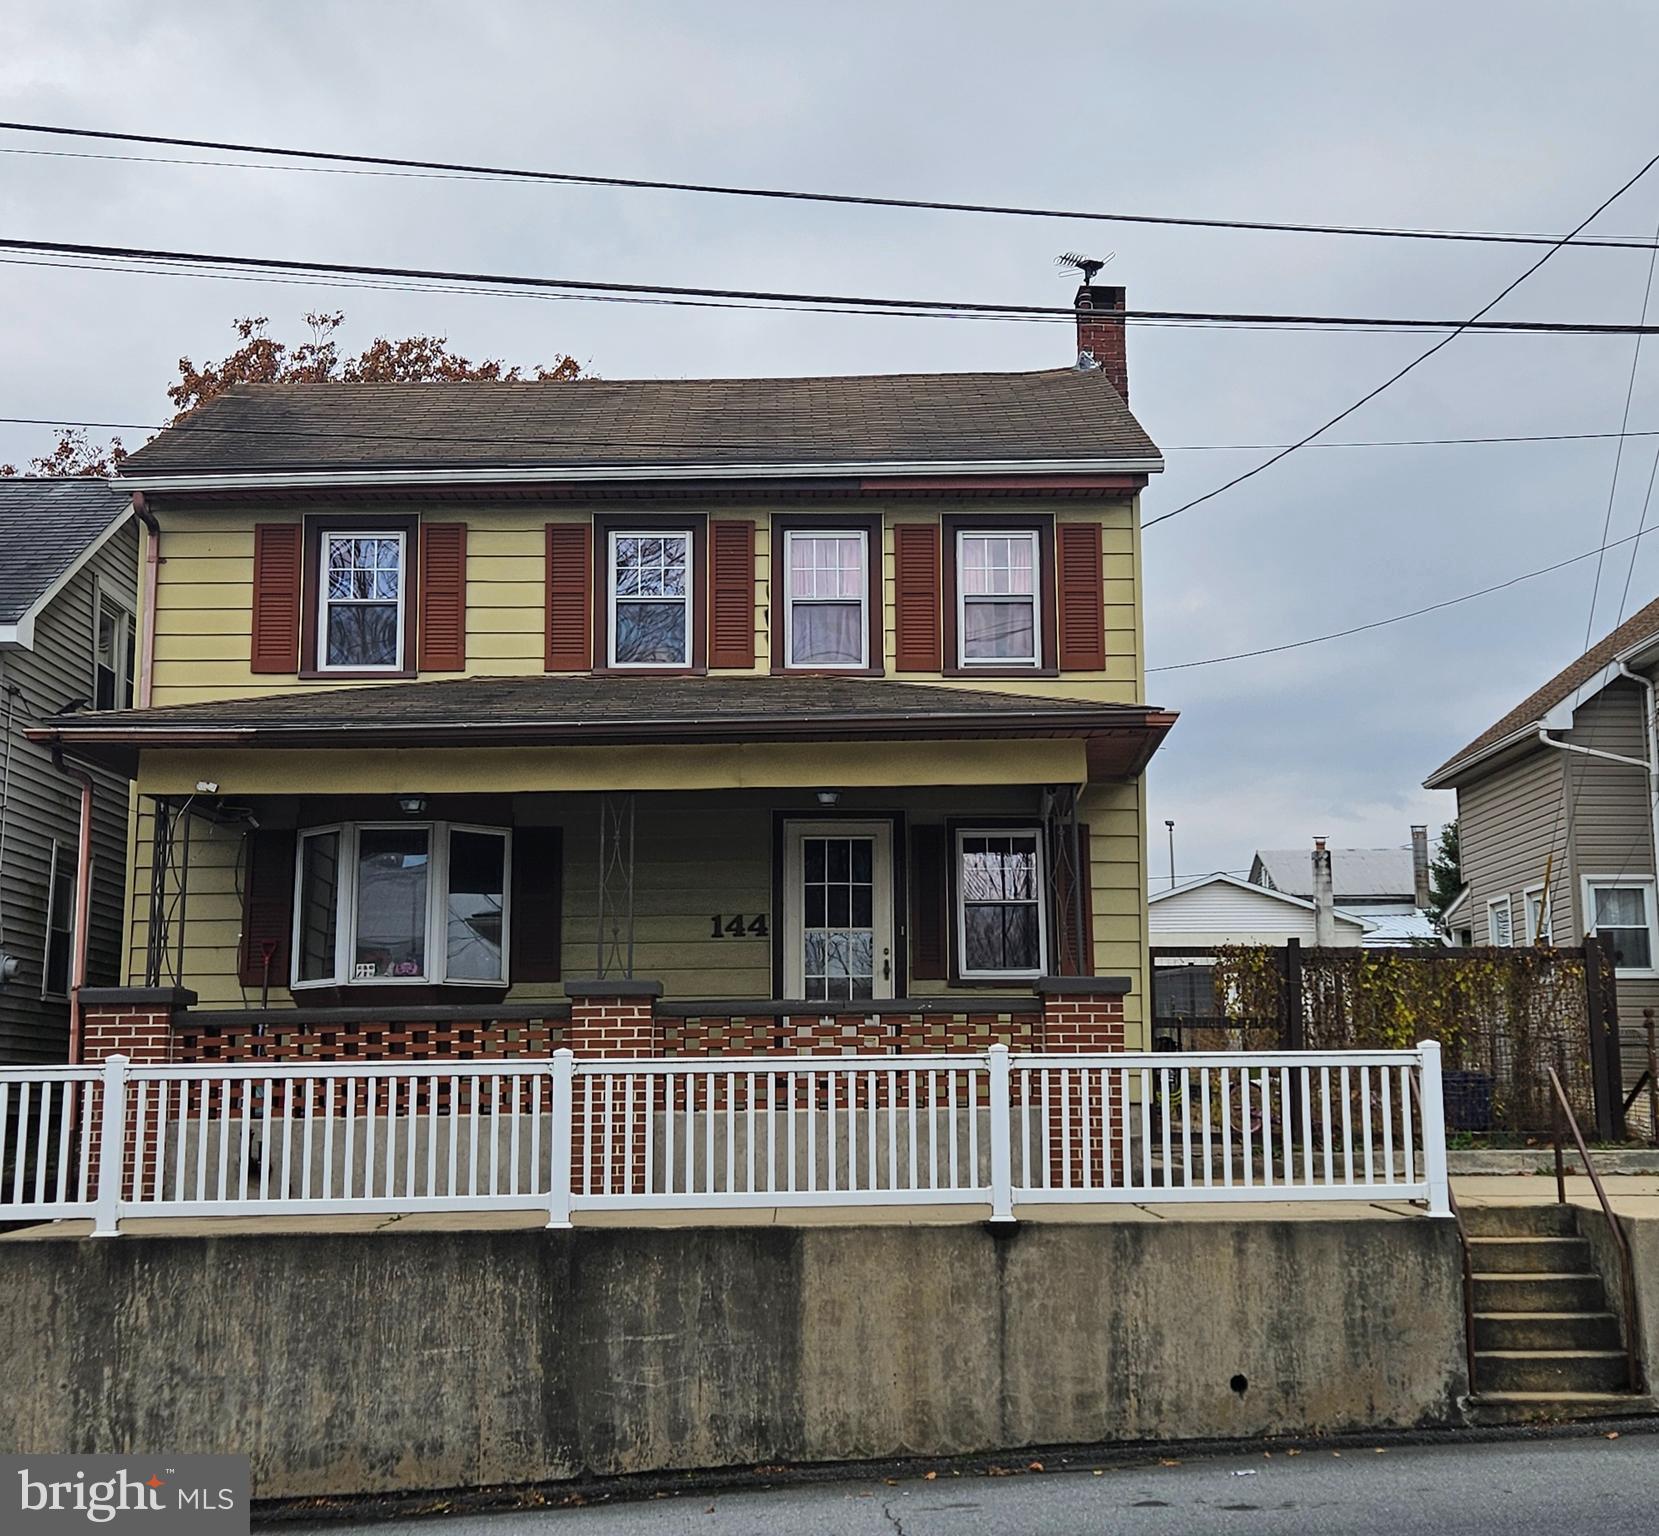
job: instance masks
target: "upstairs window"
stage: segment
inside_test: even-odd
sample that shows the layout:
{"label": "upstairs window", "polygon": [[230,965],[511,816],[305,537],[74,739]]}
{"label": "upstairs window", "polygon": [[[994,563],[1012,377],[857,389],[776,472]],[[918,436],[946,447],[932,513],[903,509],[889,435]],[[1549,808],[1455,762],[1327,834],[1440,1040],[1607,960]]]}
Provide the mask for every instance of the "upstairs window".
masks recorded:
{"label": "upstairs window", "polygon": [[1654,911],[1654,884],[1649,880],[1591,878],[1585,882],[1587,926],[1612,952],[1615,972],[1622,975],[1653,975],[1655,970]]}
{"label": "upstairs window", "polygon": [[1038,534],[1034,531],[968,531],[958,531],[956,596],[959,666],[1035,667],[1041,662],[1041,622],[1038,574],[1041,566]]}
{"label": "upstairs window", "polygon": [[404,611],[407,541],[404,531],[325,531],[321,534],[317,649],[319,670],[401,670],[404,665]]}
{"label": "upstairs window", "polygon": [[785,616],[787,665],[792,668],[865,668],[868,664],[869,623],[868,614],[869,587],[867,535],[862,531],[791,530],[786,533],[788,584]]}
{"label": "upstairs window", "polygon": [[131,707],[134,697],[135,620],[130,608],[111,597],[99,583],[94,589],[94,638],[93,707],[102,710]]}
{"label": "upstairs window", "polygon": [[692,533],[688,530],[667,532],[618,530],[608,535],[609,665],[616,667],[688,667],[691,663],[691,599]]}
{"label": "upstairs window", "polygon": [[1506,895],[1487,902],[1487,922],[1488,944],[1497,947],[1509,947],[1513,944],[1510,896]]}
{"label": "upstairs window", "polygon": [[1043,974],[1045,959],[1045,933],[1041,836],[1035,827],[1010,830],[959,830],[956,834],[959,973],[965,978],[1030,977]]}
{"label": "upstairs window", "polygon": [[76,851],[74,846],[53,839],[49,874],[46,939],[41,993],[43,998],[63,998],[69,995],[76,909]]}
{"label": "upstairs window", "polygon": [[349,824],[306,831],[299,837],[294,940],[294,986],[432,983],[506,984],[510,839],[504,830],[436,822]]}

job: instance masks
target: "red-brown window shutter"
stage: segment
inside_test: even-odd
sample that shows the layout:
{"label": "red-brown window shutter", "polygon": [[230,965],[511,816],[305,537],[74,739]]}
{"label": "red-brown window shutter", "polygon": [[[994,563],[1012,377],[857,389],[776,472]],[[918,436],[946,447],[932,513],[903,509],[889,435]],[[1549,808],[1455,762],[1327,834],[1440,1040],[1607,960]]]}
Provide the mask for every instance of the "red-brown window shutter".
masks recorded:
{"label": "red-brown window shutter", "polygon": [[561,974],[562,904],[562,830],[555,827],[519,827],[513,833],[513,899],[509,919],[511,931],[510,979],[511,983],[559,981]]}
{"label": "red-brown window shutter", "polygon": [[939,672],[942,664],[941,613],[940,529],[934,524],[899,524],[894,526],[895,590],[895,667],[900,672]]}
{"label": "red-brown window shutter", "polygon": [[250,669],[255,673],[297,673],[299,666],[299,639],[302,572],[302,527],[297,524],[255,524],[254,532],[253,601]]}
{"label": "red-brown window shutter", "polygon": [[246,833],[246,866],[243,878],[242,929],[238,960],[239,981],[243,987],[260,987],[266,978],[266,953],[269,946],[269,980],[273,987],[287,987],[290,979],[295,879],[296,835],[292,830],[255,829]]}
{"label": "red-brown window shutter", "polygon": [[923,823],[912,828],[910,840],[909,878],[910,890],[910,925],[908,939],[909,972],[912,980],[944,980],[948,977],[947,908],[948,889],[945,827]]}
{"label": "red-brown window shutter", "polygon": [[546,528],[546,671],[589,671],[592,655],[592,597],[593,575],[590,525],[575,523],[549,523]]}
{"label": "red-brown window shutter", "polygon": [[1061,523],[1056,530],[1058,598],[1059,666],[1063,670],[1103,670],[1106,664],[1105,625],[1102,541],[1100,525],[1093,523]]}
{"label": "red-brown window shutter", "polygon": [[710,604],[708,665],[712,668],[751,668],[755,660],[755,524],[750,520],[718,519],[709,524],[710,569]]}
{"label": "red-brown window shutter", "polygon": [[462,523],[422,524],[420,531],[419,622],[418,652],[421,671],[462,671],[466,664],[466,563],[467,527]]}
{"label": "red-brown window shutter", "polygon": [[1057,909],[1064,931],[1055,936],[1056,974],[1071,975],[1091,974],[1094,962],[1094,925],[1092,899],[1092,874],[1090,828],[1081,822],[1078,827],[1078,851],[1080,880],[1075,898],[1081,906],[1083,949],[1081,956],[1077,954],[1077,933],[1071,873],[1069,869],[1057,870]]}

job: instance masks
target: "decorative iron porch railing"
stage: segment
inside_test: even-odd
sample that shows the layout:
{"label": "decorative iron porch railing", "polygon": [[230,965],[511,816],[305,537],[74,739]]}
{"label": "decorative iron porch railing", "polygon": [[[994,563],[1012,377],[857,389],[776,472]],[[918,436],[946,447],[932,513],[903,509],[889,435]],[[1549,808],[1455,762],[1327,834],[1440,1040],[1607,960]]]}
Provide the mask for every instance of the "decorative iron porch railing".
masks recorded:
{"label": "decorative iron porch railing", "polygon": [[1399,1052],[1012,1054],[1003,1046],[958,1055],[774,1056],[579,1060],[562,1050],[543,1060],[131,1064],[119,1055],[92,1067],[0,1068],[0,1221],[92,1217],[96,1233],[115,1234],[123,1218],[523,1210],[565,1227],[580,1211],[899,1206],[952,1207],[1006,1221],[1043,1205],[1392,1199],[1422,1202],[1433,1216],[1448,1213],[1439,1047],[1432,1042]]}

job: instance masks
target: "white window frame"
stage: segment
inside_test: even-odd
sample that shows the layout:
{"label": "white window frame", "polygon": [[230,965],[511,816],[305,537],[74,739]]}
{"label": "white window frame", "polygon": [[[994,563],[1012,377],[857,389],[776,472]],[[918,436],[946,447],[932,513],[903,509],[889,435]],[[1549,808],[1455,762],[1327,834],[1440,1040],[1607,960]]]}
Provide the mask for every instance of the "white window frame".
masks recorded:
{"label": "white window frame", "polygon": [[[964,980],[999,979],[1034,979],[1046,974],[1049,948],[1045,841],[1040,826],[1006,826],[960,826],[954,829],[952,844],[952,894],[958,976]],[[968,968],[967,957],[965,913],[967,904],[962,862],[964,838],[981,837],[1032,837],[1036,858],[1035,870],[1039,949],[1036,968],[1013,970],[977,970]]]}
{"label": "white window frame", "polygon": [[[870,550],[867,530],[856,528],[805,528],[786,528],[783,568],[784,590],[784,632],[783,659],[786,670],[821,671],[860,671],[869,669],[869,638]],[[854,662],[841,663],[793,662],[793,618],[796,605],[847,604],[848,598],[797,598],[792,593],[792,545],[796,537],[813,538],[856,538],[861,552],[861,578],[858,594],[859,618],[859,659]]]}
{"label": "white window frame", "polygon": [[[397,673],[405,670],[406,604],[410,579],[408,533],[402,529],[360,529],[323,526],[319,531],[317,550],[316,670],[321,673]],[[387,599],[330,599],[328,591],[329,553],[331,541],[338,539],[396,540],[399,550],[399,576],[396,603],[396,658],[390,663],[329,663],[328,658],[328,620],[332,605],[355,606],[386,603]]]}
{"label": "white window frame", "polygon": [[[1507,892],[1500,896],[1489,899],[1486,904],[1487,922],[1487,942],[1490,947],[1514,947],[1513,917],[1511,895]],[[1493,917],[1494,911],[1502,910],[1505,936],[1501,941],[1495,936]]]}
{"label": "white window frame", "polygon": [[[955,553],[956,661],[960,669],[1036,669],[1042,666],[1044,617],[1043,608],[1042,542],[1039,532],[1033,529],[987,527],[957,528]],[[966,616],[968,597],[965,588],[963,556],[966,540],[978,538],[1028,539],[1032,550],[1032,654],[1028,657],[969,658],[967,654]]]}
{"label": "white window frame", "polygon": [[132,646],[136,616],[134,604],[108,589],[102,579],[95,579],[93,585],[91,672],[91,697],[94,710],[97,706],[99,636],[105,611],[111,609],[120,615],[121,621],[116,627],[115,683],[116,695],[110,709],[132,708],[133,699],[127,693],[135,688],[135,673]]}
{"label": "white window frame", "polygon": [[[693,529],[688,527],[667,529],[612,529],[608,531],[606,547],[607,639],[607,666],[612,669],[629,670],[683,670],[691,666],[693,651],[693,627],[697,619],[695,583],[695,539]],[[682,538],[686,547],[686,591],[681,597],[623,597],[622,602],[683,603],[685,612],[682,659],[662,662],[618,661],[617,656],[616,618],[618,604],[616,555],[617,541],[624,538],[643,539]]]}
{"label": "white window frame", "polygon": [[1594,893],[1599,889],[1638,889],[1642,892],[1649,939],[1650,959],[1656,962],[1646,967],[1619,967],[1614,973],[1621,978],[1659,978],[1659,927],[1656,923],[1655,878],[1643,875],[1589,875],[1582,879],[1584,927],[1585,934],[1596,935]]}
{"label": "white window frame", "polygon": [[[321,987],[442,985],[472,987],[503,987],[511,985],[512,834],[509,828],[439,820],[367,820],[301,828],[296,843],[293,909],[290,940],[290,988],[297,991]],[[426,970],[419,976],[381,976],[357,978],[352,974],[357,932],[359,835],[372,830],[422,830],[428,833],[429,858],[425,939]],[[495,836],[503,843],[502,973],[498,979],[450,978],[447,974],[448,937],[447,920],[451,836],[457,832]],[[299,974],[305,841],[310,837],[338,834],[340,877],[337,895],[334,971],[327,977],[302,979]]]}
{"label": "white window frame", "polygon": [[[1541,942],[1546,945],[1553,945],[1553,934],[1554,902],[1553,893],[1546,894],[1547,889],[1542,883],[1526,888],[1523,892],[1523,928],[1526,944],[1530,946]],[[1537,901],[1537,914],[1533,911]]]}
{"label": "white window frame", "polygon": [[62,1001],[68,998],[74,987],[75,943],[81,894],[77,878],[79,868],[72,868],[70,873],[71,899],[67,937],[69,952],[67,960],[65,989],[61,992],[50,990],[50,956],[56,910],[56,891],[60,859],[66,846],[59,838],[52,838],[48,875],[46,921],[42,943],[40,996],[42,1000]]}

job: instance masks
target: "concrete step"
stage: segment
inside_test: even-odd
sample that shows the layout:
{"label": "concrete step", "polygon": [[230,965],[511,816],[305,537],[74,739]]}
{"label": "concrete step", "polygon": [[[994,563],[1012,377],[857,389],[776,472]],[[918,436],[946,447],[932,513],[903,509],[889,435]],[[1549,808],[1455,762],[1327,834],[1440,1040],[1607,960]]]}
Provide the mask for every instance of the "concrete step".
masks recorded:
{"label": "concrete step", "polygon": [[1506,1235],[1470,1238],[1472,1268],[1479,1273],[1569,1273],[1590,1272],[1593,1267],[1588,1240],[1575,1235],[1565,1236]]}
{"label": "concrete step", "polygon": [[1482,1396],[1490,1392],[1544,1393],[1615,1392],[1628,1390],[1627,1357],[1622,1349],[1597,1351],[1511,1350],[1477,1352],[1475,1359],[1475,1383]]}
{"label": "concrete step", "polygon": [[1541,1350],[1608,1350],[1621,1348],[1622,1340],[1617,1317],[1608,1312],[1508,1312],[1504,1313],[1477,1313],[1474,1320],[1475,1345],[1478,1351]]}
{"label": "concrete step", "polygon": [[1551,1422],[1654,1415],[1659,1412],[1659,1403],[1651,1395],[1621,1392],[1483,1392],[1474,1396],[1469,1403],[1469,1418],[1475,1425],[1490,1426],[1534,1422]]}
{"label": "concrete step", "polygon": [[1461,1214],[1465,1228],[1471,1238],[1494,1236],[1556,1236],[1577,1235],[1576,1207],[1552,1203],[1532,1204],[1470,1205],[1462,1208]]}
{"label": "concrete step", "polygon": [[1548,1273],[1526,1274],[1477,1271],[1474,1275],[1474,1310],[1480,1314],[1494,1313],[1597,1312],[1606,1311],[1606,1300],[1600,1275],[1593,1273]]}

